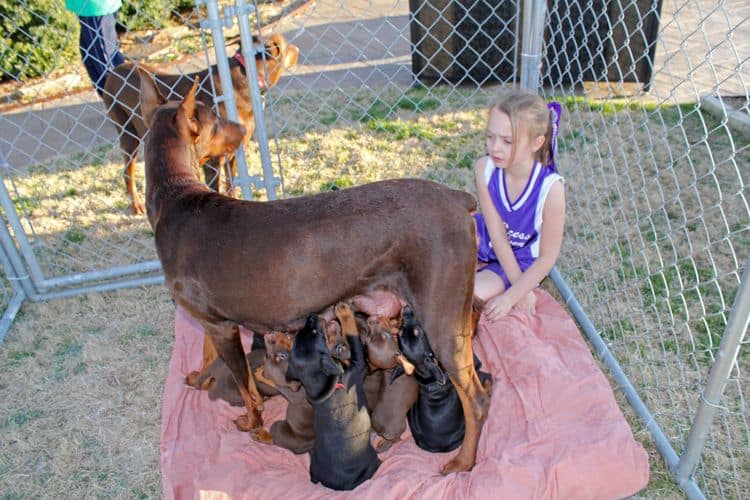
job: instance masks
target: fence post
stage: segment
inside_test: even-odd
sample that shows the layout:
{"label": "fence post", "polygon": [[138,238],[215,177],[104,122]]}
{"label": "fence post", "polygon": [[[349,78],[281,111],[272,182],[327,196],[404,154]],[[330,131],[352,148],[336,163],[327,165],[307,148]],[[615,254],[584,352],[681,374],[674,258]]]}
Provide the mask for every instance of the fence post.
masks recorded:
{"label": "fence post", "polygon": [[17,314],[26,298],[24,290],[18,282],[19,278],[16,275],[4,249],[0,245],[0,266],[5,272],[6,277],[10,283],[13,291],[13,296],[6,307],[5,311],[0,319],[0,345],[2,345],[4,339]]}
{"label": "fence post", "polygon": [[742,342],[750,321],[750,258],[745,264],[739,289],[723,336],[714,362],[711,368],[704,390],[701,395],[699,405],[686,444],[674,474],[676,480],[681,484],[691,477],[699,461],[712,422],[728,379],[731,369],[735,362]]}
{"label": "fence post", "polygon": [[546,2],[543,0],[524,0],[522,18],[523,18],[522,31],[521,65],[520,86],[524,89],[534,92],[538,91],[540,80],[542,48],[543,43],[546,9]]}
{"label": "fence post", "polygon": [[[250,62],[245,69],[254,113],[255,127],[255,135],[260,153],[264,184],[267,194],[268,200],[277,200],[276,191],[277,182],[273,174],[267,131],[263,114],[263,103],[258,84],[257,66]],[[254,6],[247,4],[246,0],[236,0],[238,22],[240,30],[242,54],[246,61],[255,61],[256,49],[253,44],[252,33],[248,19],[248,14],[254,10]]]}
{"label": "fence post", "polygon": [[[226,44],[222,30],[226,20],[219,15],[218,0],[195,0],[196,8],[206,4],[206,20],[201,21],[201,28],[210,30],[212,36],[216,58],[216,64],[222,87],[222,95],[216,97],[216,102],[224,102],[227,118],[233,121],[238,122],[238,115],[231,81],[231,77],[226,55]],[[252,199],[252,194],[244,149],[241,144],[236,153],[235,157],[237,162],[239,182],[244,199]]]}

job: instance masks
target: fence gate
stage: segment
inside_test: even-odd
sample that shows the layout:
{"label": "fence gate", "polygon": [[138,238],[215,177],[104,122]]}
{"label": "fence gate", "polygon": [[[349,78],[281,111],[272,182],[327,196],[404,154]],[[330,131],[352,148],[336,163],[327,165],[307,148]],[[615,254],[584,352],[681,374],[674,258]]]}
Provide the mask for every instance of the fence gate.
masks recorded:
{"label": "fence gate", "polygon": [[[566,181],[568,219],[564,247],[551,279],[648,431],[677,483],[691,497],[741,498],[750,490],[749,357],[745,339],[750,301],[747,266],[750,255],[750,109],[748,105],[750,4],[717,0],[537,1],[533,0],[387,0],[178,1],[125,1],[120,13],[122,49],[127,58],[173,73],[189,73],[216,62],[221,74],[241,38],[243,58],[250,60],[273,32],[300,48],[299,61],[264,95],[252,73],[247,81],[256,111],[256,140],[248,143],[236,182],[243,197],[261,200],[312,193],[393,177],[418,176],[473,191],[472,161],[483,152],[483,131],[487,106],[501,85],[514,83],[561,102],[565,108],[558,146],[559,165]],[[4,311],[0,339],[24,300],[43,300],[70,294],[157,283],[162,280],[146,218],[130,215],[121,174],[123,164],[114,130],[77,57],[77,21],[59,5],[43,10],[29,0],[1,8],[1,31],[0,202],[5,223],[0,228],[0,306]],[[257,45],[249,41],[250,31],[260,36]]]}

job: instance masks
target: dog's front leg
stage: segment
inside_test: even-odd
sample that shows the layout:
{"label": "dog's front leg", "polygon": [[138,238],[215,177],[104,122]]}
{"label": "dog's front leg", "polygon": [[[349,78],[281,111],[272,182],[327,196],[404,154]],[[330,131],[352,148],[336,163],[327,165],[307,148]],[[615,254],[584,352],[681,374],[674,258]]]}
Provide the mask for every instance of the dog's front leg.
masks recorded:
{"label": "dog's front leg", "polygon": [[229,160],[224,160],[225,174],[224,182],[225,184],[225,194],[230,197],[235,197],[234,179],[237,177],[237,171],[236,154],[231,154],[228,159]]}
{"label": "dog's front leg", "polygon": [[470,470],[475,465],[480,434],[489,409],[489,396],[491,389],[491,379],[483,386],[474,367],[473,352],[471,345],[471,338],[467,336],[459,336],[455,338],[457,344],[455,357],[445,357],[444,366],[454,385],[461,402],[465,419],[466,429],[462,445],[457,455],[443,466],[441,472],[445,474]]}
{"label": "dog's front leg", "polygon": [[224,361],[229,368],[231,372],[247,410],[247,414],[238,417],[235,423],[239,430],[251,433],[251,437],[257,441],[270,444],[272,440],[270,434],[262,428],[262,415],[263,403],[248,365],[241,342],[239,325],[227,321],[217,324],[205,324],[206,330],[218,354]]}
{"label": "dog's front leg", "polygon": [[191,372],[186,378],[186,383],[196,389],[203,389],[208,387],[203,387],[206,373],[209,369],[211,365],[216,359],[219,356],[208,333],[204,333],[203,358],[201,370]]}
{"label": "dog's front leg", "polygon": [[134,154],[131,157],[127,159],[125,168],[123,174],[127,191],[131,201],[131,214],[136,215],[145,213],[145,206],[140,195],[137,190],[135,180],[135,171],[136,159]]}

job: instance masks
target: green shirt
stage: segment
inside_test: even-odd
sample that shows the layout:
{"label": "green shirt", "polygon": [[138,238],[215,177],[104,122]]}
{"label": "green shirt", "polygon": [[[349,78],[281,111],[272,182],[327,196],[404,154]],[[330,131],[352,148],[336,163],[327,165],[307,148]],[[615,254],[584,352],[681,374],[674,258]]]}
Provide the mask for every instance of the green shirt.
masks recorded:
{"label": "green shirt", "polygon": [[79,16],[101,16],[114,13],[121,7],[121,0],[65,0],[66,8]]}

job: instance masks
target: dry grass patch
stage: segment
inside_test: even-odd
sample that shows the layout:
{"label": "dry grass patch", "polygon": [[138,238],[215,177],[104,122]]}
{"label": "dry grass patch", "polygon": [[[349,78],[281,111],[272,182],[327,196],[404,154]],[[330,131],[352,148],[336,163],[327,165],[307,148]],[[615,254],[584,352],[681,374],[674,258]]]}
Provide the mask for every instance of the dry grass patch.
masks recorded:
{"label": "dry grass patch", "polygon": [[76,297],[37,304],[26,304],[0,351],[0,369],[4,375],[0,381],[0,423],[4,443],[0,450],[0,490],[6,498],[143,498],[160,496],[159,446],[161,394],[172,346],[174,307],[163,286]]}

